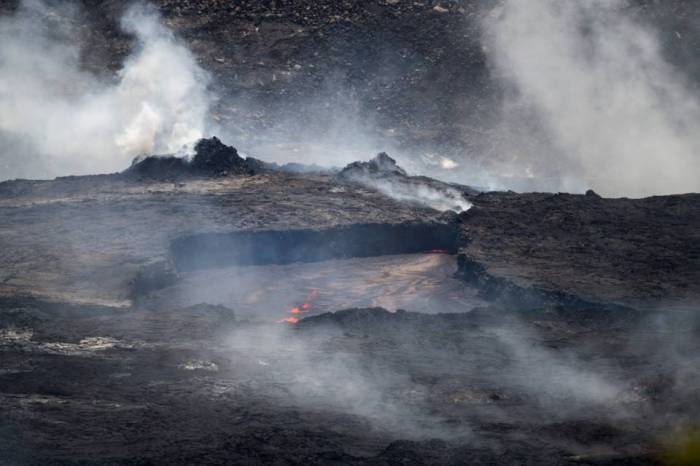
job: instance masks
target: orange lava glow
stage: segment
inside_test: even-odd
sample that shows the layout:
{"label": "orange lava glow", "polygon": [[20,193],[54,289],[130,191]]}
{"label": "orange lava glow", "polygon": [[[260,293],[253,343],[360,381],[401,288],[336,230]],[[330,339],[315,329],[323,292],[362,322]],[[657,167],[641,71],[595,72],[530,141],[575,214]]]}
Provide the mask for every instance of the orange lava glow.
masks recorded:
{"label": "orange lava glow", "polygon": [[295,324],[299,322],[299,319],[295,317],[288,317],[277,321],[280,323],[282,323]]}
{"label": "orange lava glow", "polygon": [[[298,315],[309,312],[311,310],[312,306],[311,302],[317,297],[318,293],[318,289],[311,289],[307,295],[304,303],[298,306],[292,307],[288,312],[294,315]],[[295,317],[288,317],[277,321],[280,323],[284,323],[295,324],[299,322],[299,318]]]}

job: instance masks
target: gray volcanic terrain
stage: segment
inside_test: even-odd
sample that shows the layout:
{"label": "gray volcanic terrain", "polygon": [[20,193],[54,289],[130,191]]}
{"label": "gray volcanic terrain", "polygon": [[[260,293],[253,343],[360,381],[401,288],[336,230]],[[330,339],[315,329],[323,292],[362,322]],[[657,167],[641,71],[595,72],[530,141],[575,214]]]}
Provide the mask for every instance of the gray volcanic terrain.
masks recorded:
{"label": "gray volcanic terrain", "polygon": [[[1,183],[3,263],[2,308],[0,333],[3,449],[8,464],[258,463],[375,464],[654,464],[675,451],[667,444],[698,416],[698,271],[699,200],[695,194],[634,200],[601,198],[597,195],[482,193],[463,187],[461,196],[473,206],[463,213],[441,212],[410,201],[395,201],[376,189],[332,175],[286,173],[263,168],[259,173],[204,175],[186,163],[173,170],[169,159],[146,159],[121,174]],[[392,170],[374,175],[413,185],[417,180]],[[260,161],[238,159],[231,163],[260,167]],[[151,178],[152,163],[159,167],[160,178]]]}
{"label": "gray volcanic terrain", "polygon": [[28,0],[0,2],[0,465],[272,464],[279,465],[700,465],[700,200],[698,174],[697,3],[686,1],[454,1],[159,0],[135,5],[129,2]]}

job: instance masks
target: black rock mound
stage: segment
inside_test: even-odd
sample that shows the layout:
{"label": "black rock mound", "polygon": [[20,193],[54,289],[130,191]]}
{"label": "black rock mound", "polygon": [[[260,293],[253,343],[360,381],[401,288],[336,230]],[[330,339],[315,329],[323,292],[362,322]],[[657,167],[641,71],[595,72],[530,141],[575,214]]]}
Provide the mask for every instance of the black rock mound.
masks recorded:
{"label": "black rock mound", "polygon": [[173,155],[157,155],[136,158],[128,169],[122,173],[126,175],[150,178],[164,179],[193,176],[209,177],[235,175],[253,175],[263,169],[263,163],[254,159],[243,159],[235,148],[224,144],[216,137],[211,138],[199,140],[195,146],[195,154],[190,159]]}
{"label": "black rock mound", "polygon": [[224,144],[217,137],[213,137],[209,139],[202,139],[195,145],[195,154],[190,164],[191,169],[196,172],[208,175],[247,174],[252,174],[253,170],[248,166],[247,161],[240,156],[235,148]]}
{"label": "black rock mound", "polygon": [[383,152],[372,159],[366,162],[357,161],[350,164],[340,171],[337,176],[342,179],[353,179],[370,177],[371,178],[379,178],[396,176],[407,177],[406,171],[397,164],[395,160]]}

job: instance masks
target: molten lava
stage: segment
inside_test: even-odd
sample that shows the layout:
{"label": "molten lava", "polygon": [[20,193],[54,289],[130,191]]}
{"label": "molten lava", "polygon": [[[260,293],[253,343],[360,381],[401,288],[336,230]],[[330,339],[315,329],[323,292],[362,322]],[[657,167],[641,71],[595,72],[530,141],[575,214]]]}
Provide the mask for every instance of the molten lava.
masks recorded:
{"label": "molten lava", "polygon": [[288,317],[278,321],[278,323],[284,323],[295,324],[299,322],[299,319],[295,317]]}
{"label": "molten lava", "polygon": [[[291,314],[298,315],[309,312],[312,306],[311,302],[317,297],[318,293],[318,289],[311,289],[305,298],[305,302],[298,306],[292,307],[289,312]],[[299,317],[288,317],[277,321],[280,323],[284,323],[295,324],[299,322]]]}

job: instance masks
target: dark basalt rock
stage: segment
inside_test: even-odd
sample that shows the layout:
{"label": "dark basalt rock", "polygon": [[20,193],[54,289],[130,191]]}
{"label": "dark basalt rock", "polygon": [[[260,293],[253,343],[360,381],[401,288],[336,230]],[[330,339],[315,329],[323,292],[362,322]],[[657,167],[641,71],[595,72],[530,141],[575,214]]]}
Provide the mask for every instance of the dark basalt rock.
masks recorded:
{"label": "dark basalt rock", "polygon": [[299,262],[316,262],[333,259],[342,259],[393,254],[407,254],[439,249],[454,252],[457,247],[457,230],[456,215],[447,213],[435,221],[407,222],[390,225],[370,223],[327,229],[268,230],[226,233],[206,233],[182,236],[171,243],[170,252],[178,270],[188,271],[234,265],[288,264]]}
{"label": "dark basalt rock", "polygon": [[170,155],[165,155],[161,156],[156,155],[144,157],[137,157],[129,168],[123,172],[124,175],[131,176],[138,176],[146,178],[152,178],[156,179],[183,176],[189,172],[189,165],[187,160],[183,158]]}
{"label": "dark basalt rock", "polygon": [[253,172],[244,159],[240,156],[235,148],[224,144],[217,137],[213,137],[209,139],[202,139],[195,145],[195,154],[190,164],[191,168],[196,172],[209,175],[232,174],[252,174]]}
{"label": "dark basalt rock", "polygon": [[195,146],[195,155],[190,159],[173,155],[156,155],[136,158],[131,165],[123,174],[129,176],[137,176],[146,178],[165,179],[196,176],[203,176],[252,175],[264,170],[264,163],[254,159],[245,159],[240,156],[235,148],[224,144],[216,136],[209,139],[201,139]]}
{"label": "dark basalt rock", "polygon": [[483,295],[491,299],[520,305],[557,302],[573,308],[586,307],[588,303],[613,303],[631,307],[669,300],[697,302],[700,248],[698,229],[700,221],[700,196],[696,194],[654,197],[643,199],[605,199],[590,192],[585,195],[537,193],[519,194],[502,192],[482,194],[471,198],[474,207],[461,215],[463,244],[459,261],[459,272],[466,281],[478,287]]}

